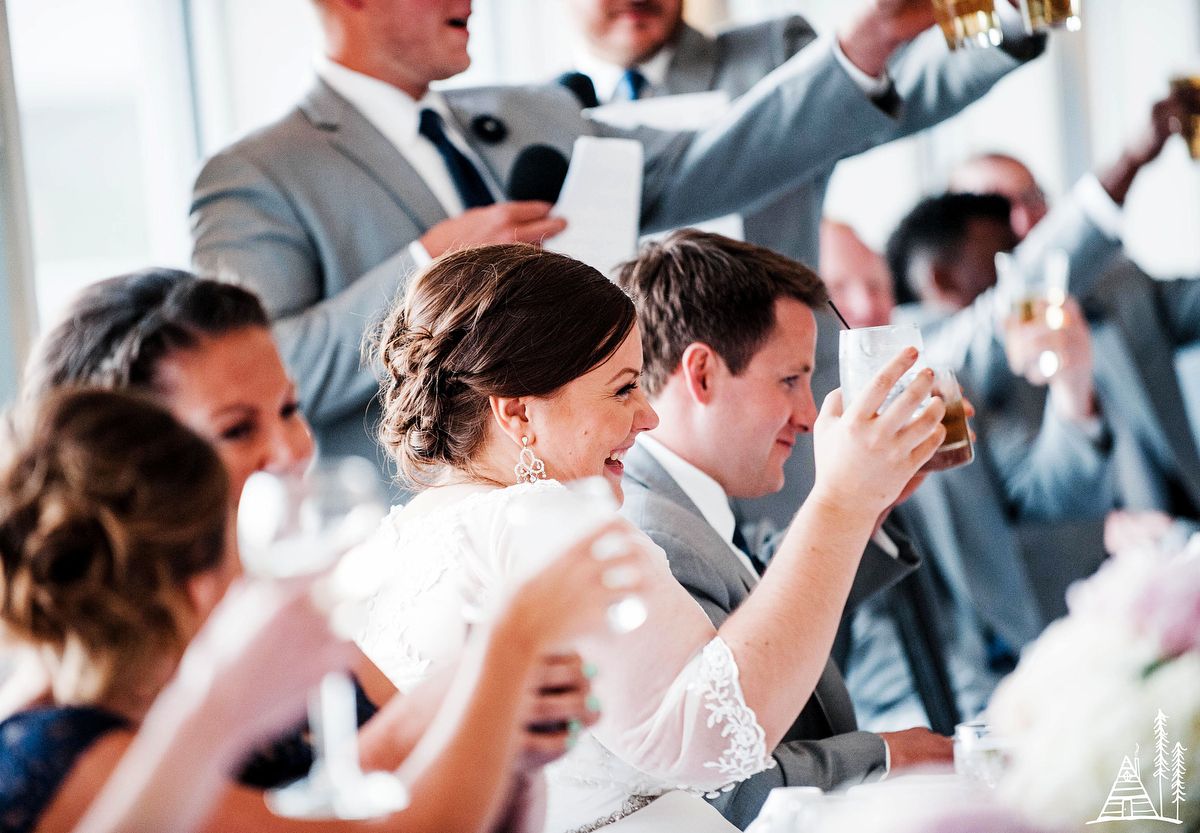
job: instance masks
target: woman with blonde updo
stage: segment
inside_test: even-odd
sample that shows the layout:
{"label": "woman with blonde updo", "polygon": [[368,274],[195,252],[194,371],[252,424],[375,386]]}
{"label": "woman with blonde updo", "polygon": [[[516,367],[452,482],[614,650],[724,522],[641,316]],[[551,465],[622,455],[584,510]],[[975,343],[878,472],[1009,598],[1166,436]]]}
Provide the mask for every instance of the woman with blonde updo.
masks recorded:
{"label": "woman with blonde updo", "polygon": [[[388,517],[368,549],[398,577],[376,596],[360,646],[402,691],[456,659],[475,618],[522,568],[521,535],[512,525],[510,506],[554,497],[565,481],[602,476],[621,499],[622,459],[640,433],[654,429],[658,420],[640,387],[642,344],[633,301],[599,272],[565,256],[522,245],[499,245],[446,254],[413,279],[384,324],[380,352],[385,371],[382,439],[407,477],[426,490]],[[782,620],[794,621],[796,599],[843,599],[879,513],[870,506],[837,506],[813,500],[787,534],[798,543],[775,561],[746,602],[718,628],[672,575],[664,552],[633,526],[625,526],[646,579],[647,622],[632,634],[599,633],[570,643],[600,671],[592,683],[605,714],[568,754],[548,768],[547,831],[581,833],[612,825],[614,829],[728,831],[735,829],[701,798],[773,765],[771,754],[807,701],[825,665],[837,622],[834,603],[804,613],[801,646],[763,639]],[[886,421],[827,403],[815,430],[842,470],[825,478],[850,494],[883,471],[885,482],[869,488],[900,491],[920,466],[914,447],[936,448],[936,424],[926,419],[907,435]],[[898,464],[862,465],[873,451]],[[898,360],[888,370],[897,380],[912,360]]]}
{"label": "woman with blonde updo", "polygon": [[[406,779],[414,786],[409,809],[372,822],[297,822],[270,815],[259,791],[229,781],[253,742],[287,724],[302,709],[303,692],[329,670],[345,666],[352,653],[331,635],[309,592],[287,594],[286,586],[264,581],[241,585],[225,598],[239,571],[229,535],[229,482],[220,459],[205,441],[149,400],[117,392],[65,389],[34,403],[3,441],[0,465],[0,623],[7,638],[35,647],[53,674],[53,696],[0,722],[0,829],[6,833],[126,830],[299,831],[477,831],[496,819],[532,708],[530,692],[545,650],[599,625],[617,594],[601,584],[604,570],[584,542],[505,596],[494,618],[477,629],[444,709]],[[119,764],[125,776],[89,816],[83,816]],[[558,597],[562,586],[573,588],[570,601]]]}

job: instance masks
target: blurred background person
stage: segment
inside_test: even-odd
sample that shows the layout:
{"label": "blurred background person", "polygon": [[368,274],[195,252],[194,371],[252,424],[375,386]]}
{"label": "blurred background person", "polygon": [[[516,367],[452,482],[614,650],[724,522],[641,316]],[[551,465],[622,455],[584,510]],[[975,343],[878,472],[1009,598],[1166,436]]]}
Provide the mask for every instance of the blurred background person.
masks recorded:
{"label": "blurred background person", "polygon": [[852,328],[883,326],[889,323],[892,310],[896,305],[890,271],[883,257],[866,245],[849,225],[825,217],[820,225],[820,276],[838,309]]}
{"label": "blurred background person", "polygon": [[[1000,365],[987,370],[1006,376],[999,398],[991,399],[974,392],[971,368],[959,364],[965,395],[975,404],[976,460],[969,466],[933,474],[895,514],[928,557],[919,597],[934,610],[956,708],[961,719],[970,720],[983,708],[996,684],[1014,666],[1018,651],[1040,633],[1055,611],[1042,609],[1045,586],[1071,567],[1069,553],[1023,548],[1018,526],[1094,518],[1093,540],[1099,545],[1100,519],[1113,503],[1109,466],[1111,439],[1095,407],[1090,345],[1086,323],[1077,308],[1062,332],[1063,369],[1050,384],[1051,393],[1012,373],[1001,353]],[[948,325],[996,282],[994,255],[1015,245],[1007,201],[995,196],[951,195],[924,200],[901,224],[889,242],[888,258],[900,281],[923,301],[893,310],[892,320],[922,323],[928,348],[936,339],[939,325]],[[893,592],[864,607],[851,621],[846,679],[863,725],[883,731],[927,717],[926,693],[904,659],[911,638],[896,615],[898,601]]]}

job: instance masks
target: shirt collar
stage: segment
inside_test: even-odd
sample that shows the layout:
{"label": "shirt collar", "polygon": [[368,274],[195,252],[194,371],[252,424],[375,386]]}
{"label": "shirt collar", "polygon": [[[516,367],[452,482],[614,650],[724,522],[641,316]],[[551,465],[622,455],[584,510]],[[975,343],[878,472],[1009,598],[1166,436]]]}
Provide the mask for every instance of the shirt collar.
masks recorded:
{"label": "shirt collar", "polygon": [[647,434],[641,434],[636,441],[663,467],[700,511],[704,519],[721,537],[726,543],[731,545],[736,525],[736,520],[723,487],[712,477],[665,446],[660,442]]}
{"label": "shirt collar", "polygon": [[437,110],[445,120],[449,115],[445,101],[439,93],[429,90],[421,100],[417,101],[401,89],[379,79],[348,68],[320,53],[315,60],[316,75],[353,105],[363,116],[392,141],[403,146],[417,139],[420,111],[428,107]]}
{"label": "shirt collar", "polygon": [[[575,65],[577,70],[589,76],[601,103],[606,103],[611,100],[626,71],[625,67],[610,63],[597,57],[587,50],[585,46],[580,46],[575,53]],[[648,81],[652,92],[664,84],[675,51],[673,45],[667,44],[650,59],[636,67]]]}

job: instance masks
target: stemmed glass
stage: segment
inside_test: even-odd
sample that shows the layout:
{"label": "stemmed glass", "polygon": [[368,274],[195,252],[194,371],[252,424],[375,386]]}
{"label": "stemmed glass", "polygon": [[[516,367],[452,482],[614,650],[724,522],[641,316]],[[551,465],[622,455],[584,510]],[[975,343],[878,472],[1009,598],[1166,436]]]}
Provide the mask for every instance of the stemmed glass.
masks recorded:
{"label": "stemmed glass", "polygon": [[[1066,325],[1066,305],[1070,267],[1069,256],[1062,249],[1054,249],[1047,253],[1043,261],[1030,267],[1011,254],[1000,251],[995,257],[999,298],[1009,307],[1005,313],[1010,325],[1005,328],[1007,333],[1014,325],[1039,324],[1046,331],[1059,331]],[[1047,348],[1039,353],[1036,360],[1037,369],[1043,378],[1050,379],[1063,367],[1063,357],[1059,351]]]}
{"label": "stemmed glass", "polygon": [[[238,512],[239,546],[247,572],[279,579],[328,571],[314,586],[314,600],[329,612],[332,628],[342,636],[351,637],[362,604],[378,587],[383,578],[342,557],[376,530],[388,507],[373,466],[361,457],[319,459],[304,477],[280,477],[259,471],[246,482]],[[365,819],[401,810],[408,804],[408,791],[400,780],[388,772],[362,772],[359,761],[355,686],[345,673],[328,674],[308,701],[314,760],[309,776],[288,786],[267,793],[267,804],[276,815],[293,818]]]}

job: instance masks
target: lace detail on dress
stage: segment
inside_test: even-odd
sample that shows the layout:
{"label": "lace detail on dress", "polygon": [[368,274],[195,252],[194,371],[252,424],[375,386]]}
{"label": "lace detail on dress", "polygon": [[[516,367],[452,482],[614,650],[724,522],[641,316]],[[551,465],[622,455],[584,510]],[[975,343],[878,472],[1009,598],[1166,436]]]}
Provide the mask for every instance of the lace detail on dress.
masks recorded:
{"label": "lace detail on dress", "polygon": [[[716,761],[705,762],[704,766],[730,778],[731,784],[722,789],[729,790],[732,784],[746,779],[758,772],[773,767],[776,762],[768,754],[765,742],[765,732],[758,723],[755,713],[745,702],[738,678],[738,669],[732,652],[720,637],[716,637],[704,647],[701,664],[695,680],[689,685],[690,689],[699,691],[703,698],[704,706],[709,712],[708,728],[723,723],[722,736],[728,739],[729,744]],[[708,793],[708,797],[715,797],[720,793]]]}
{"label": "lace detail on dress", "polygon": [[565,833],[592,833],[616,822],[640,810],[654,802],[661,795],[648,796],[634,795],[626,799],[620,809],[602,818],[571,830]]}

